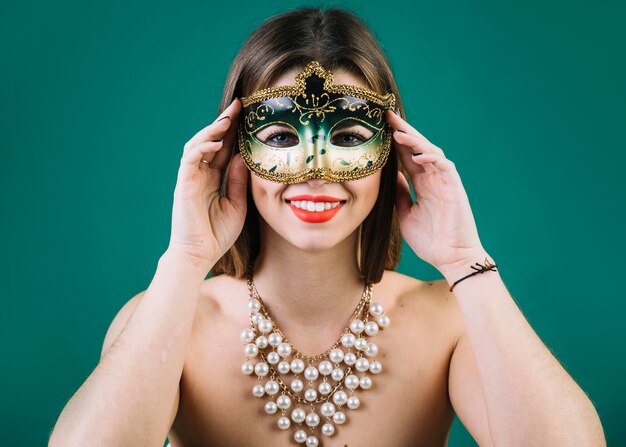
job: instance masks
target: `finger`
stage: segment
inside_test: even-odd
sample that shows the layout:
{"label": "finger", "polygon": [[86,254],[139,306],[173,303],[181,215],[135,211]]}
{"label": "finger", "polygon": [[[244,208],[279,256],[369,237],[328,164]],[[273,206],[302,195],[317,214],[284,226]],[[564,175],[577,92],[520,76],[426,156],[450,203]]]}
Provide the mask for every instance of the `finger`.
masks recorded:
{"label": "finger", "polygon": [[196,145],[184,154],[181,160],[181,166],[184,166],[192,168],[198,168],[202,158],[210,163],[217,151],[223,146],[223,140],[215,140],[202,143]]}
{"label": "finger", "polygon": [[396,141],[402,145],[411,149],[413,153],[418,153],[435,152],[443,155],[443,150],[429,141],[423,138],[397,130],[393,132],[393,136]]}
{"label": "finger", "polygon": [[229,163],[232,157],[232,153],[234,149],[234,145],[238,143],[236,141],[239,122],[239,117],[241,109],[241,104],[239,100],[237,100],[234,106],[230,111],[231,119],[228,119],[230,126],[223,137],[224,143],[221,149],[216,153],[211,165],[213,167],[223,172],[223,171]]}
{"label": "finger", "polygon": [[423,166],[427,165],[431,165],[443,172],[455,172],[456,170],[454,163],[450,160],[439,154],[433,153],[425,153],[423,154],[410,156],[414,162]]}
{"label": "finger", "polygon": [[237,99],[236,97],[227,108],[211,123],[196,133],[185,145],[185,153],[192,147],[200,142],[221,139],[228,128],[229,128],[230,114],[234,107],[236,107]]}
{"label": "finger", "polygon": [[414,202],[412,198],[408,182],[404,175],[401,171],[398,171],[397,184],[396,201],[396,205],[398,216],[400,222],[409,211]]}
{"label": "finger", "polygon": [[424,136],[406,121],[391,109],[386,110],[386,120],[394,129],[398,129],[408,134],[414,135],[421,138],[426,140],[428,139]]}
{"label": "finger", "polygon": [[249,172],[240,154],[238,152],[231,160],[228,171],[227,189],[227,197],[238,210],[245,210],[247,205],[247,185]]}

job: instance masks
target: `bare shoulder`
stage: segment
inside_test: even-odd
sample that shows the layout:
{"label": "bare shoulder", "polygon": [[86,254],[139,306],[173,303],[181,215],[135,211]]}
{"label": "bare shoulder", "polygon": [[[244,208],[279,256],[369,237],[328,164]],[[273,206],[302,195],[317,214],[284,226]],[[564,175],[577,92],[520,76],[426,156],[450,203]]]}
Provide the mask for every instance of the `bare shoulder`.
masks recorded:
{"label": "bare shoulder", "polygon": [[244,278],[238,278],[224,274],[221,274],[205,279],[201,288],[201,297],[200,304],[213,315],[219,313],[226,316],[243,315],[247,315],[247,300],[236,299],[238,297],[247,296],[247,280]]}
{"label": "bare shoulder", "polygon": [[428,319],[426,323],[434,330],[445,330],[450,340],[456,341],[464,329],[464,325],[461,312],[453,293],[449,291],[449,285],[445,279],[423,280],[396,271],[386,270],[380,284],[381,288],[397,299],[397,306],[410,309],[413,317]]}

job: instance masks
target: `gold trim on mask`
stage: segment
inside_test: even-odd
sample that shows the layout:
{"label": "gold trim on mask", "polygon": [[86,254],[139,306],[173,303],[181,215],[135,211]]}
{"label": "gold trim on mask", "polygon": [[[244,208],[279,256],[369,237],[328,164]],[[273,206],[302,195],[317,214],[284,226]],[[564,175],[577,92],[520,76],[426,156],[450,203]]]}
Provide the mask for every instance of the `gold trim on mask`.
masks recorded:
{"label": "gold trim on mask", "polygon": [[[368,104],[361,103],[369,117],[378,118],[378,123],[382,120],[386,108],[395,108],[395,97],[393,93],[382,95],[372,90],[353,85],[343,84],[333,84],[333,76],[331,72],[324,69],[318,61],[311,61],[295,76],[295,85],[272,87],[257,91],[246,97],[241,97],[242,109],[258,102],[276,98],[288,97],[300,114],[300,123],[308,124],[302,120],[313,115],[324,117],[325,113],[335,111],[335,106],[330,104],[328,93],[333,93],[351,96],[355,98],[370,101],[382,107],[380,108],[370,108]],[[356,166],[345,170],[335,171],[326,167],[320,168],[310,168],[301,172],[274,172],[279,165],[284,166],[277,157],[278,164],[268,169],[252,159],[250,141],[242,137],[245,127],[249,135],[266,126],[259,125],[254,129],[253,122],[257,120],[263,121],[267,115],[273,115],[273,108],[265,103],[252,110],[246,116],[242,116],[239,125],[239,150],[248,167],[258,176],[268,180],[290,184],[297,183],[313,178],[319,178],[337,182],[362,178],[382,168],[386,162],[390,151],[392,140],[392,128],[385,121],[371,141],[362,144],[367,146],[382,135],[375,136],[384,129],[384,141],[380,143],[380,152],[376,161],[372,161],[366,154],[350,162],[341,158],[334,161],[347,166]],[[318,98],[315,94],[313,99],[321,99],[325,95],[326,101],[317,101],[309,107],[303,108],[294,100],[298,97],[306,97],[306,79],[314,74],[324,80],[323,88],[326,93]],[[350,150],[355,147],[333,145],[335,150],[342,149]],[[267,151],[281,151],[289,148],[267,147]],[[351,107],[359,102],[356,101],[348,105],[348,110],[355,110]],[[337,98],[336,100],[350,100],[347,98]],[[366,123],[370,128],[373,124]]]}

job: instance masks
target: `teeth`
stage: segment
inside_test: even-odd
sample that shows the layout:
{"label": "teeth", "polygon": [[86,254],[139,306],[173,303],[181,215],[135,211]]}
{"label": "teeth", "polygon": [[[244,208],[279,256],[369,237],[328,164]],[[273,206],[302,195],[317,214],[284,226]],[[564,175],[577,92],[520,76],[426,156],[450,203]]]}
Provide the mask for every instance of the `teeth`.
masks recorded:
{"label": "teeth", "polygon": [[340,202],[322,202],[300,201],[291,201],[290,203],[294,206],[298,208],[306,210],[312,212],[317,212],[327,210],[339,206]]}

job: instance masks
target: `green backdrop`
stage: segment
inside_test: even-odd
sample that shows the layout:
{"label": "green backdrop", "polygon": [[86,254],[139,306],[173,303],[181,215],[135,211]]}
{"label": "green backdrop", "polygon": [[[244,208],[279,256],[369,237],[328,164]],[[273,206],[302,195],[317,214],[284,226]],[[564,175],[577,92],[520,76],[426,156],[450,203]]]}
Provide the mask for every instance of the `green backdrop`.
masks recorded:
{"label": "green backdrop", "polygon": [[[5,2],[0,9],[0,39],[4,63],[0,71],[2,151],[1,204],[2,385],[1,436],[7,445],[42,446],[64,405],[97,364],[105,331],[117,311],[131,296],[147,287],[169,238],[172,194],[184,142],[214,119],[229,64],[248,34],[268,16],[301,5],[341,5],[358,13],[373,29],[389,56],[405,102],[408,120],[455,162],[469,196],[483,244],[500,267],[501,275],[531,324],[597,406],[610,442],[615,445],[626,437],[622,407],[626,400],[623,315],[626,308],[622,276],[626,270],[623,230],[626,99],[624,3],[604,1],[501,2],[365,1],[296,4],[292,1],[253,2],[105,2],[62,2]],[[425,280],[443,277],[405,247],[400,271]],[[457,419],[450,438],[450,446],[476,445]]]}

